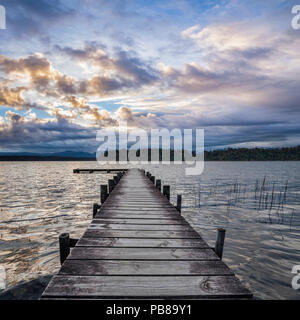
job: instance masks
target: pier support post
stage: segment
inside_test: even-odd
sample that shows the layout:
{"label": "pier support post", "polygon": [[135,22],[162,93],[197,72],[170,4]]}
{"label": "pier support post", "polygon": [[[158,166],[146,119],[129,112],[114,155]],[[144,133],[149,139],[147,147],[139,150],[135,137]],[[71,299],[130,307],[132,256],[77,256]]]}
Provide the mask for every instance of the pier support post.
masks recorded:
{"label": "pier support post", "polygon": [[162,180],[158,179],[156,181],[156,188],[158,188],[161,192],[161,181]]}
{"label": "pier support post", "polygon": [[115,183],[113,179],[109,179],[108,181],[108,185],[109,189],[108,187],[109,190],[108,190],[110,194],[114,188]]}
{"label": "pier support post", "polygon": [[60,254],[60,258],[61,266],[63,263],[66,259],[70,252],[70,240],[69,233],[63,233],[59,235],[59,244]]}
{"label": "pier support post", "polygon": [[163,188],[163,195],[166,196],[169,201],[170,201],[170,186],[168,185],[164,185]]}
{"label": "pier support post", "polygon": [[220,259],[222,259],[223,254],[223,250],[225,237],[226,230],[222,228],[218,228],[218,233],[216,242],[215,247],[215,252]]}
{"label": "pier support post", "polygon": [[101,198],[100,196],[101,204],[103,204],[104,203],[108,196],[108,190],[107,185],[101,185]]}
{"label": "pier support post", "polygon": [[151,174],[150,180],[154,185],[155,182],[155,176],[152,176]]}
{"label": "pier support post", "polygon": [[94,203],[93,206],[93,217],[94,219],[98,211],[98,208],[99,210],[101,206],[96,203]]}
{"label": "pier support post", "polygon": [[177,207],[176,205],[177,210],[181,213],[182,203],[182,196],[181,195],[177,195]]}
{"label": "pier support post", "polygon": [[114,176],[113,178],[115,186],[116,185],[117,185],[119,181],[119,180],[118,176]]}

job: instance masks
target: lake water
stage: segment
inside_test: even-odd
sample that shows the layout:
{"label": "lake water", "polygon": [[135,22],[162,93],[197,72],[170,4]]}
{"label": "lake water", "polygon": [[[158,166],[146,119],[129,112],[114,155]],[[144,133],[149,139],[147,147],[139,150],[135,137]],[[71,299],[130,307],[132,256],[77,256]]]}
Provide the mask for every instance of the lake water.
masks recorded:
{"label": "lake water", "polygon": [[[223,259],[258,299],[300,299],[300,290],[292,289],[291,282],[294,275],[290,272],[294,265],[300,265],[300,162],[206,162],[202,176],[185,176],[185,167],[176,165],[160,165],[144,167],[164,183],[171,185],[171,201],[175,203],[177,194],[182,194],[183,202],[182,214],[212,247],[214,245],[217,227],[226,228],[226,238]],[[112,174],[73,174],[73,168],[97,168],[97,162],[0,162],[0,290],[5,286],[7,290],[20,283],[55,273],[60,269],[58,250],[58,235],[63,232],[69,232],[74,239],[81,236],[92,219],[92,206],[94,202],[99,202],[100,184],[105,184]]]}

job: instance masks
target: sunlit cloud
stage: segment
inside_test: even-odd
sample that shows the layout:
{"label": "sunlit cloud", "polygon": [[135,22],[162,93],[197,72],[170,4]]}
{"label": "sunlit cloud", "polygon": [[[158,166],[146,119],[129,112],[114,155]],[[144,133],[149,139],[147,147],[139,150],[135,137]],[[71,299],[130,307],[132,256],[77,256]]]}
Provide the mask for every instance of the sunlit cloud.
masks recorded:
{"label": "sunlit cloud", "polygon": [[[0,35],[0,41],[6,41],[0,52],[0,148],[39,149],[71,148],[78,150],[95,148],[96,130],[103,127],[117,127],[121,121],[127,121],[129,126],[147,128],[204,128],[206,133],[206,144],[212,147],[233,146],[263,146],[299,144],[300,126],[297,120],[300,116],[299,100],[300,34],[290,28],[289,1],[272,0],[265,3],[255,1],[251,4],[240,1],[213,1],[141,3],[133,1],[52,1],[15,1],[4,1],[8,9],[8,29]],[[30,22],[24,15],[33,17]]]}

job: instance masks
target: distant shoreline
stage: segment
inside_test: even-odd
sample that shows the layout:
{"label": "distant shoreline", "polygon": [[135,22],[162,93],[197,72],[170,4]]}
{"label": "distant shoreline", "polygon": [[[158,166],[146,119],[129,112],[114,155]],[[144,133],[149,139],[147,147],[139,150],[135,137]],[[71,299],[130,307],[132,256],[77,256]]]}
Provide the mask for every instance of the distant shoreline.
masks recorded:
{"label": "distant shoreline", "polygon": [[[270,149],[256,148],[251,149],[243,148],[237,148],[235,149],[231,148],[220,150],[204,151],[204,157],[205,161],[300,161],[300,145],[295,147],[277,148]],[[33,154],[30,155],[26,154],[0,154],[0,161],[96,161],[96,154],[88,153],[80,153],[73,151],[66,151],[65,153],[57,154],[49,154],[45,155]],[[174,159],[174,150],[170,150],[171,155],[170,156],[172,162]],[[148,153],[148,161],[151,161],[151,151],[149,148]],[[159,150],[160,158],[161,161],[161,150]],[[119,152],[117,149],[117,161]],[[139,155],[139,151],[137,151],[137,155]]]}

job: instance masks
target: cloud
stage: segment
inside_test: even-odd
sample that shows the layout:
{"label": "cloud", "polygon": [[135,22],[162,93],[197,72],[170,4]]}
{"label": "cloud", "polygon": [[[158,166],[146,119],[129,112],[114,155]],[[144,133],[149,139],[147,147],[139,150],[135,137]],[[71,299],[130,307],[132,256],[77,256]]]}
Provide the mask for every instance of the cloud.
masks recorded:
{"label": "cloud", "polygon": [[65,1],[57,0],[38,0],[40,1],[32,0],[2,0],[1,4],[6,7],[7,17],[7,24],[8,30],[12,30],[14,37],[18,38],[21,37],[30,37],[33,35],[37,35],[44,37],[51,25],[67,18],[75,15],[75,10],[67,6]]}
{"label": "cloud", "polygon": [[[92,65],[98,68],[99,73],[102,74],[97,76],[91,80],[91,84],[104,89],[104,91],[115,90],[123,87],[128,88],[132,87],[136,88],[145,85],[150,84],[159,79],[159,73],[147,63],[136,56],[135,52],[130,51],[118,51],[112,56],[110,56],[104,51],[103,46],[99,47],[93,43],[87,43],[83,49],[76,49],[69,47],[64,47],[56,46],[57,50],[74,58]],[[110,77],[104,76],[107,71],[110,75]]]}
{"label": "cloud", "polygon": [[16,124],[21,122],[25,122],[25,118],[16,113],[13,112],[9,110],[9,111],[6,112],[6,118],[8,119],[11,124]]}
{"label": "cloud", "polygon": [[96,132],[94,128],[87,128],[70,122],[64,117],[57,117],[57,119],[51,120],[33,119],[22,117],[15,113],[8,111],[6,115],[8,122],[0,123],[0,148],[9,148],[23,150],[28,150],[40,152],[52,152],[64,150],[79,150],[94,151],[97,145],[96,138]]}
{"label": "cloud", "polygon": [[22,87],[12,88],[7,87],[0,84],[0,105],[11,106],[15,107],[17,109],[22,109],[26,107],[26,103],[22,97],[21,95],[22,93],[26,88]]}
{"label": "cloud", "polygon": [[[0,104],[12,107],[16,110],[40,108],[47,112],[51,119],[38,119],[20,112],[20,117],[8,113],[0,122],[4,132],[12,132],[24,128],[38,134],[56,137],[52,127],[64,131],[63,127],[70,130],[70,138],[65,133],[57,140],[57,144],[70,143],[72,134],[76,137],[77,129],[90,132],[97,127],[116,126],[120,120],[126,120],[131,127],[154,128],[189,128],[202,127],[206,129],[206,139],[210,145],[259,144],[289,143],[299,135],[299,127],[296,120],[300,117],[299,100],[300,37],[298,33],[286,29],[290,20],[286,13],[287,3],[275,0],[270,4],[259,1],[247,5],[241,1],[211,2],[192,5],[181,1],[170,4],[136,4],[131,1],[112,3],[105,1],[82,1],[80,7],[78,2],[44,0],[39,3],[32,1],[10,1],[16,5],[10,12],[9,19],[17,20],[31,12],[32,22],[24,20],[24,30],[32,28],[33,41],[28,41],[28,48],[17,46],[8,49],[2,48],[0,59]],[[35,36],[50,36],[52,43],[45,51]],[[71,5],[77,8],[80,15],[73,12]],[[67,18],[72,16],[74,20],[70,25]],[[51,28],[46,33],[46,27],[51,23]],[[279,11],[275,14],[272,7],[276,7]],[[48,146],[52,143],[42,139]],[[157,12],[161,13],[162,17],[156,17]],[[23,136],[32,139],[25,132]],[[42,18],[46,21],[38,25]],[[49,10],[49,19],[45,18]],[[116,99],[118,103],[109,103]],[[23,24],[18,22],[16,28]],[[65,23],[62,29],[60,22]]]}

